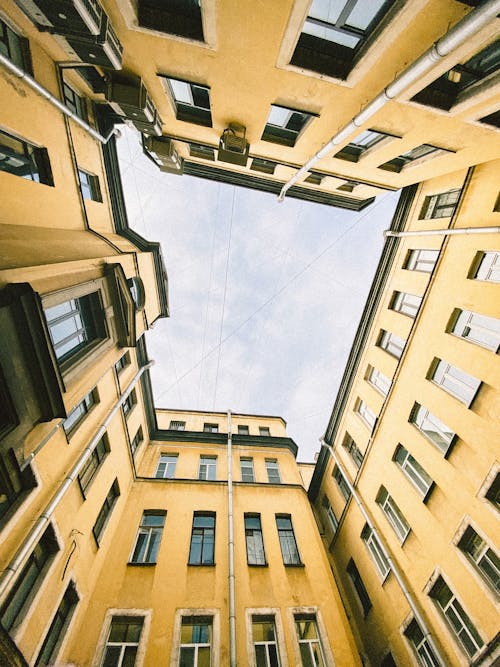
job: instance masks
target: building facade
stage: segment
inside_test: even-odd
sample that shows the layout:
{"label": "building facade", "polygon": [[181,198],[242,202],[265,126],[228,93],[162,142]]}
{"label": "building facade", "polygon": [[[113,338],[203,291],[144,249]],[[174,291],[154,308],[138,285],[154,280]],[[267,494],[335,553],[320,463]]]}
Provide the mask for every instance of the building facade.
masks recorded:
{"label": "building facade", "polygon": [[361,645],[371,664],[490,665],[498,661],[498,581],[499,567],[498,524],[500,367],[497,353],[500,346],[498,196],[498,161],[427,182],[403,192],[391,229],[409,236],[389,236],[326,434],[309,493],[321,523],[325,528],[325,543],[349,608],[356,619]]}
{"label": "building facade", "polygon": [[[160,3],[153,0],[4,0],[0,9],[0,323],[2,338],[0,349],[0,663],[8,665],[305,665],[493,665],[498,658],[498,535],[499,283],[499,1],[443,0],[220,2],[209,0]],[[157,319],[168,316],[168,285],[160,248],[128,227],[113,133],[123,122],[134,125],[147,155],[164,171],[188,174],[359,211],[384,192],[403,189],[316,466],[295,463],[296,448],[280,418],[155,410],[144,334]]]}

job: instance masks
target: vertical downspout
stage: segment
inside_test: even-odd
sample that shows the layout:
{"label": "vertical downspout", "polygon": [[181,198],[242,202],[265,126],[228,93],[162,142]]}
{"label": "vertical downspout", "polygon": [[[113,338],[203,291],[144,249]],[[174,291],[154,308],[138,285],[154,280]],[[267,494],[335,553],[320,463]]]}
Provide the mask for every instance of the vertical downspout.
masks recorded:
{"label": "vertical downspout", "polygon": [[339,460],[332,446],[321,440],[322,444],[328,449],[344,478],[355,501],[362,515],[378,541],[391,570],[394,575],[409,606],[412,612],[414,617],[417,621],[423,634],[427,639],[436,656],[442,665],[446,665],[447,661],[437,645],[426,622],[406,585],[404,578],[398,566],[394,561],[391,554],[377,528],[374,524],[365,507],[357,491],[351,482],[342,464]]}
{"label": "vertical downspout", "polygon": [[235,585],[234,562],[234,540],[233,517],[233,490],[232,467],[232,440],[231,411],[227,410],[228,428],[227,453],[228,458],[227,469],[228,491],[228,565],[229,573],[228,577],[229,583],[229,632],[230,654],[230,667],[236,667],[236,636],[235,613]]}

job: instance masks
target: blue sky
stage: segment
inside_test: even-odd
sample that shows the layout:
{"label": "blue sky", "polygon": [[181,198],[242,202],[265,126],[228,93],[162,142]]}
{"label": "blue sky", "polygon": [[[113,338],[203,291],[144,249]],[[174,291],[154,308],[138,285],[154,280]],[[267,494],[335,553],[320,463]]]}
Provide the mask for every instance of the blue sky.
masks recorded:
{"label": "blue sky", "polygon": [[139,134],[127,128],[117,143],[130,225],[145,237],[161,243],[169,277],[171,318],[159,321],[146,337],[150,356],[156,363],[151,371],[156,407],[280,415],[286,420],[288,433],[299,446],[298,460],[312,461],[324,433],[383,243],[382,231],[388,227],[399,195],[390,192],[361,214],[288,198],[281,204],[274,195],[194,178],[163,173],[142,154]]}

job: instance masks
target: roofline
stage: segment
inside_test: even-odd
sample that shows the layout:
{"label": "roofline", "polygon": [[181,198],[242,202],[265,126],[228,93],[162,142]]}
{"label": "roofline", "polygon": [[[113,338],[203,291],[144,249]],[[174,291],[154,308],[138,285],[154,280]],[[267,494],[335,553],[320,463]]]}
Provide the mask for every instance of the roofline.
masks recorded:
{"label": "roofline", "polygon": [[[168,413],[173,412],[179,414],[179,413],[190,414],[199,414],[214,415],[227,416],[227,411],[211,411],[188,409],[162,408],[156,408],[156,412],[161,412]],[[275,415],[268,415],[249,413],[238,413],[231,411],[231,416],[236,417],[252,417],[268,419],[278,419],[286,426],[286,421],[281,416]]]}
{"label": "roofline", "polygon": [[[386,237],[386,239],[365,306],[354,339],[325,434],[324,439],[329,445],[333,444],[343,414],[357,373],[362,356],[366,348],[366,343],[372,328],[389,274],[392,268],[400,242],[399,237]],[[419,184],[413,184],[402,190],[390,227],[390,231],[401,231],[405,228],[411,208],[415,199]],[[309,487],[308,494],[311,501],[316,500],[329,457],[328,449],[323,446],[320,452],[315,470]]]}

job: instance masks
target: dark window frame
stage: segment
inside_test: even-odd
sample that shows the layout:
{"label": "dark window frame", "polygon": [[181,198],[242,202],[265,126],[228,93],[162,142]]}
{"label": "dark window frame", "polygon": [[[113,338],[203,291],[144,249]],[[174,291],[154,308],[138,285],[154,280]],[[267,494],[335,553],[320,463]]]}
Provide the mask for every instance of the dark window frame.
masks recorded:
{"label": "dark window frame", "polygon": [[81,492],[85,500],[88,490],[95,478],[108,454],[110,453],[110,448],[109,439],[106,433],[105,433],[95,446],[80,470],[77,477]]}
{"label": "dark window frame", "polygon": [[[164,529],[167,511],[163,509],[148,509],[143,511],[140,523],[137,532],[129,562],[130,565],[156,565]],[[140,538],[145,535],[145,541]],[[155,517],[151,520],[149,517]]]}
{"label": "dark window frame", "polygon": [[346,569],[354,588],[362,608],[364,617],[366,617],[372,607],[372,603],[358,569],[353,559],[351,558],[348,563]]}
{"label": "dark window frame", "polygon": [[66,632],[70,623],[79,599],[74,582],[72,580],[67,587],[53,618],[33,667],[42,667],[54,664],[53,660],[57,655],[63,641]]}
{"label": "dark window frame", "polygon": [[109,522],[112,512],[120,495],[118,480],[115,478],[106,496],[93,526],[92,531],[97,547],[99,547],[103,537],[106,527]]}
{"label": "dark window frame", "polygon": [[461,190],[462,189],[457,188],[444,192],[426,196],[423,203],[418,220],[431,219],[435,219],[452,217],[454,214],[460,198]]}
{"label": "dark window frame", "polygon": [[33,75],[32,61],[29,46],[29,40],[24,37],[15,30],[12,26],[0,17],[0,52],[11,60],[15,65],[31,75]]}
{"label": "dark window frame", "polygon": [[278,514],[275,515],[278,538],[282,555],[283,563],[286,567],[303,567],[304,565],[299,552],[294,530],[293,528],[292,519],[290,514]]}
{"label": "dark window frame", "polygon": [[244,513],[244,519],[245,541],[246,546],[247,564],[250,566],[268,566],[265,550],[261,519],[261,515],[257,513]]}
{"label": "dark window frame", "polygon": [[[196,511],[193,514],[193,518],[188,561],[188,566],[215,566],[215,542],[216,512]],[[198,549],[197,544],[199,541],[199,554],[197,553]],[[194,540],[195,537],[200,539]],[[201,525],[204,523],[208,525]]]}
{"label": "dark window frame", "polygon": [[28,141],[3,130],[0,130],[0,170],[33,182],[49,186],[54,188],[54,181],[47,149],[43,147],[36,146]]}
{"label": "dark window frame", "polygon": [[201,4],[193,0],[166,3],[153,0],[137,0],[137,20],[140,27],[171,35],[175,35],[186,39],[204,42],[204,36]]}
{"label": "dark window frame", "polygon": [[[293,147],[306,129],[310,124],[313,118],[318,117],[318,114],[288,107],[276,104],[272,104],[271,109],[262,134],[261,140],[289,147]],[[268,120],[274,108],[288,112],[288,117],[285,123],[281,124],[272,123]]]}
{"label": "dark window frame", "polygon": [[85,201],[94,201],[99,203],[103,202],[99,179],[97,175],[91,173],[79,167],[78,169],[79,185],[82,196]]}
{"label": "dark window frame", "polygon": [[[181,79],[167,75],[161,73],[160,77],[175,109],[175,113],[176,119],[182,121],[199,125],[206,127],[212,127],[213,125],[211,110],[210,87],[205,85]],[[189,102],[177,98],[174,89],[175,83],[183,84],[188,87],[188,95],[192,100]]]}

